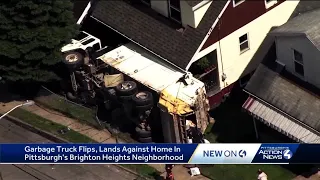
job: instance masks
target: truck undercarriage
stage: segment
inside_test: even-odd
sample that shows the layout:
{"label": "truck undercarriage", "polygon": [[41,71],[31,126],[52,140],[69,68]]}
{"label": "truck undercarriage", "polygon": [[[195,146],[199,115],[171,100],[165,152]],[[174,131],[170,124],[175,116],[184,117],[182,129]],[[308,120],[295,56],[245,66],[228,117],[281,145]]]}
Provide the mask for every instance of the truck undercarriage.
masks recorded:
{"label": "truck undercarriage", "polygon": [[[160,124],[162,131],[163,141],[167,143],[187,143],[196,136],[201,136],[189,131],[195,129],[202,135],[208,124],[209,120],[209,107],[204,84],[188,73],[178,71],[165,64],[155,59],[135,45],[129,43],[114,49],[105,48],[101,48],[100,40],[86,33],[89,36],[79,40],[75,40],[61,49],[64,56],[63,62],[66,64],[70,72],[70,80],[72,89],[66,96],[72,100],[79,100],[84,103],[103,104],[106,111],[111,111],[118,108],[122,108],[127,118],[136,124],[135,130],[139,141],[145,143],[153,142],[152,137],[152,133]],[[204,142],[203,137],[198,140]]]}

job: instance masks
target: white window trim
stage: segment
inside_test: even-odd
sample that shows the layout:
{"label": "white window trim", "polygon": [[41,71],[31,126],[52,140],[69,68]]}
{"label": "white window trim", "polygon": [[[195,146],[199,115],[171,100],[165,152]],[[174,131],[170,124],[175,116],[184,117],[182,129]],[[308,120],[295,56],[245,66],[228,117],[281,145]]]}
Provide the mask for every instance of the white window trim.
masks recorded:
{"label": "white window trim", "polygon": [[[247,51],[250,50],[249,34],[250,33],[245,33],[247,34],[243,34],[242,36],[247,35],[247,40],[243,41],[244,42],[239,42],[239,46],[240,54],[242,54]],[[245,43],[248,42],[248,48],[247,48],[243,50],[241,50],[241,45]],[[239,41],[241,36],[238,38]]]}
{"label": "white window trim", "polygon": [[239,5],[245,1],[246,0],[242,0],[237,3],[235,3],[235,0],[232,0],[233,6],[234,7],[235,7]]}
{"label": "white window trim", "polygon": [[[294,49],[292,49],[293,64],[294,68],[294,73],[303,79],[304,79],[304,75],[302,75],[296,72],[295,67],[295,63],[297,63],[301,65],[302,65],[304,71],[304,66],[303,59],[304,61],[303,54],[298,51]],[[302,63],[295,59],[294,51],[296,51],[302,55]]]}
{"label": "white window trim", "polygon": [[264,0],[265,4],[265,8],[267,9],[271,7],[276,4],[277,4],[278,0],[271,0],[271,2],[267,2],[267,0]]}
{"label": "white window trim", "polygon": [[169,9],[168,7],[169,13],[169,15],[170,19],[171,19],[179,23],[181,23],[181,21],[176,19],[171,16],[171,8],[175,10],[180,13],[180,18],[181,16],[181,10],[176,8],[176,7],[170,5],[170,0],[168,0],[168,5]]}

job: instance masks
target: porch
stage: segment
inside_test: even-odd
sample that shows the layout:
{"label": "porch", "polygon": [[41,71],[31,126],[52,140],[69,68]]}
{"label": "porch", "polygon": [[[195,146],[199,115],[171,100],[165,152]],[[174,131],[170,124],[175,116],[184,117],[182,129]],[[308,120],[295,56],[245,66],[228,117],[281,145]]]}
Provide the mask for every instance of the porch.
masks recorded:
{"label": "porch", "polygon": [[206,91],[208,96],[209,97],[214,95],[220,91],[219,74],[217,56],[217,51],[215,50],[210,53],[192,64],[189,70],[193,75],[193,76],[201,81],[205,84]]}

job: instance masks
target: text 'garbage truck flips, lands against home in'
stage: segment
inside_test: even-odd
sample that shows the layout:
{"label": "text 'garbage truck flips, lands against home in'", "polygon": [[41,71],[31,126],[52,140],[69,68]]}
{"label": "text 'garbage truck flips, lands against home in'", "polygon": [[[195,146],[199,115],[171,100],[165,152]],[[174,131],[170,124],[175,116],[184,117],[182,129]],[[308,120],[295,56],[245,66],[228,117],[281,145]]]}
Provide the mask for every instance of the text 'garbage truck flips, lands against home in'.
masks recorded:
{"label": "text 'garbage truck flips, lands against home in'", "polygon": [[[104,102],[106,111],[114,109],[114,106],[123,108],[126,116],[137,124],[136,131],[140,142],[152,142],[151,134],[153,130],[159,128],[151,124],[161,124],[162,130],[163,142],[170,143],[186,143],[191,141],[188,139],[187,130],[191,121],[203,134],[209,122],[209,105],[206,94],[204,83],[193,77],[191,73],[185,72],[174,67],[133,43],[128,43],[113,49],[105,48],[101,48],[100,42],[91,45],[99,44],[101,49],[98,50],[94,48],[81,46],[77,45],[80,41],[73,40],[66,52],[62,49],[65,59],[62,61],[69,67],[71,74],[71,81],[73,92],[69,92],[69,98],[78,99],[88,102],[92,99]],[[74,49],[70,48],[75,43]]]}

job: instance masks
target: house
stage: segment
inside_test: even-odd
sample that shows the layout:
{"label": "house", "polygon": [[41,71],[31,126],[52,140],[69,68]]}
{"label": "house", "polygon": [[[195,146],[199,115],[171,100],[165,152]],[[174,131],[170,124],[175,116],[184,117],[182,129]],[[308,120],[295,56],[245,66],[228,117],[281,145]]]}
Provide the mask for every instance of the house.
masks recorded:
{"label": "house", "polygon": [[320,14],[320,2],[317,9],[302,13],[293,18],[283,25],[273,30],[270,35],[275,37],[276,59],[267,59],[260,64],[244,89],[249,95],[249,97],[242,107],[253,116],[253,117],[298,142],[307,143],[320,143],[320,80],[318,76],[320,73]]}
{"label": "house", "polygon": [[[212,108],[216,107],[229,93],[235,82],[242,78],[247,78],[246,75],[251,74],[258,64],[249,66],[249,62],[262,56],[266,53],[261,47],[266,36],[272,27],[281,25],[287,21],[300,1],[270,0],[258,0],[254,1],[244,0],[230,0],[226,1],[216,0],[196,0],[192,1],[174,0],[150,0],[102,1],[92,1],[92,8],[88,11],[84,13],[83,17],[88,17],[82,22],[84,23],[89,19],[96,21],[142,47],[183,72],[189,71],[196,77],[205,83],[211,107]],[[266,48],[272,44],[266,43]]]}

